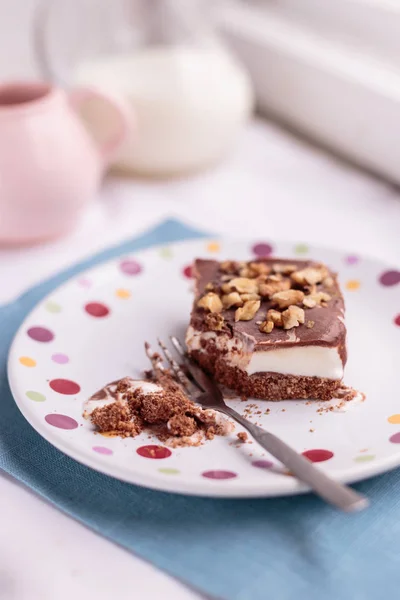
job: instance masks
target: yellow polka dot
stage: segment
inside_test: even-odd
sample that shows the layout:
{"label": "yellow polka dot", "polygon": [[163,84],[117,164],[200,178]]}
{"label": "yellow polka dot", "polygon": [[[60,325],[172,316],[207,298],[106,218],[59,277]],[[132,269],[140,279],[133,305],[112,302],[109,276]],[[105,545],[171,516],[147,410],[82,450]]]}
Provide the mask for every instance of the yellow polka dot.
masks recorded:
{"label": "yellow polka dot", "polygon": [[388,422],[392,424],[400,424],[400,414],[393,414],[388,418]]}
{"label": "yellow polka dot", "polygon": [[354,461],[359,463],[372,461],[375,457],[374,455],[370,455],[364,454],[365,455],[361,455],[354,458]]}
{"label": "yellow polka dot", "polygon": [[166,259],[168,259],[172,258],[173,254],[172,250],[168,247],[163,247],[165,248],[161,248],[159,251],[160,256]]}
{"label": "yellow polka dot", "polygon": [[352,291],[358,290],[359,289],[361,284],[360,281],[356,280],[350,280],[346,282],[346,289]]}
{"label": "yellow polka dot", "polygon": [[29,357],[24,356],[19,358],[19,362],[24,366],[29,367],[35,367],[37,363],[36,362],[35,360]]}
{"label": "yellow polka dot", "polygon": [[207,250],[208,252],[217,253],[219,252],[221,248],[219,243],[217,242],[210,242],[207,246]]}
{"label": "yellow polka dot", "polygon": [[122,299],[126,299],[130,297],[131,296],[131,292],[129,290],[125,289],[118,289],[116,292],[116,296]]}

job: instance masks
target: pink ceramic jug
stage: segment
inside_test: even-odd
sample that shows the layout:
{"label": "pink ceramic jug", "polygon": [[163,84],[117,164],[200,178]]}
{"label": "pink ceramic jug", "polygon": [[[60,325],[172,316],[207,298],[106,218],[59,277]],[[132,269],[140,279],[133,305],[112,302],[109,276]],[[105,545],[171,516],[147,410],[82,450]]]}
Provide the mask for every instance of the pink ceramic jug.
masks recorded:
{"label": "pink ceramic jug", "polygon": [[[68,94],[61,89],[42,83],[13,83],[0,86],[0,243],[30,243],[60,235],[73,227],[86,203],[94,197],[104,170],[123,141],[130,128],[130,112],[118,101],[95,90],[79,89]],[[97,115],[96,140],[89,130],[91,121]],[[99,133],[99,122],[109,130]],[[85,126],[78,115],[80,111],[85,118]],[[91,104],[90,110],[85,110]]]}

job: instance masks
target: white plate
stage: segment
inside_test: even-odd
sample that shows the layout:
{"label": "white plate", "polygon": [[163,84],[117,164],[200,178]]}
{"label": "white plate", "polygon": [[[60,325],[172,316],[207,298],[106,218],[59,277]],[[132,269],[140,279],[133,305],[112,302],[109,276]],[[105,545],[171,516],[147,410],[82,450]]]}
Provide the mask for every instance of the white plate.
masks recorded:
{"label": "white plate", "polygon": [[[125,481],[161,490],[198,495],[236,497],[269,496],[297,493],[306,489],[293,478],[284,474],[277,463],[254,443],[235,445],[236,436],[215,439],[199,447],[159,451],[164,458],[151,459],[137,453],[140,447],[160,443],[144,434],[134,439],[107,438],[97,434],[81,416],[83,400],[106,383],[126,375],[139,376],[141,370],[148,367],[143,350],[144,339],[155,343],[157,336],[166,339],[170,333],[183,337],[192,303],[191,282],[185,270],[195,256],[241,259],[273,251],[276,256],[309,256],[327,263],[339,273],[346,298],[349,351],[345,382],[366,393],[366,401],[345,412],[316,412],[322,403],[291,401],[277,403],[257,402],[263,414],[253,417],[300,451],[319,450],[314,455],[325,460],[319,466],[339,481],[354,482],[400,465],[400,371],[398,367],[400,348],[400,273],[376,261],[324,249],[278,242],[273,244],[244,241],[212,241],[196,240],[148,250],[105,263],[70,280],[37,305],[16,333],[9,357],[9,379],[16,402],[29,423],[48,441],[63,452],[91,468]],[[242,413],[247,403],[238,400],[229,402]],[[72,382],[61,388],[58,379]],[[203,476],[211,471],[217,478]]]}

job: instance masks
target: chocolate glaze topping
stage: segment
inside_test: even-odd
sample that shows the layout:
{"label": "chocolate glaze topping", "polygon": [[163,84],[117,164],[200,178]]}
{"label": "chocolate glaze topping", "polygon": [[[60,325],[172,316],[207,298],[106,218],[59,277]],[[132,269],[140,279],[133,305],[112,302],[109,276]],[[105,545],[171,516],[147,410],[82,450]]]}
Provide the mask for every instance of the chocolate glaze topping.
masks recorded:
{"label": "chocolate glaze topping", "polygon": [[[248,351],[253,352],[303,346],[314,346],[337,347],[343,364],[346,364],[346,328],[343,321],[344,313],[344,301],[337,280],[336,274],[329,271],[329,276],[335,281],[329,289],[320,283],[317,290],[329,293],[331,298],[326,307],[317,306],[305,309],[306,321],[314,321],[314,325],[311,329],[304,325],[288,330],[274,328],[271,333],[266,334],[259,331],[259,323],[264,320],[268,310],[273,307],[270,300],[263,299],[259,310],[251,321],[235,321],[234,317],[235,313],[234,309],[223,310],[224,323],[223,330],[215,334],[226,334],[240,338]],[[197,307],[197,301],[205,292],[206,285],[212,283],[219,287],[223,282],[222,278],[224,274],[219,268],[219,261],[196,259],[193,270],[196,283],[196,296],[191,317],[191,325],[195,330],[206,331],[207,327],[205,321],[206,312],[202,309]],[[279,263],[294,264],[298,270],[308,267],[317,267],[319,263],[303,260],[288,260],[272,258],[256,261],[270,265]]]}

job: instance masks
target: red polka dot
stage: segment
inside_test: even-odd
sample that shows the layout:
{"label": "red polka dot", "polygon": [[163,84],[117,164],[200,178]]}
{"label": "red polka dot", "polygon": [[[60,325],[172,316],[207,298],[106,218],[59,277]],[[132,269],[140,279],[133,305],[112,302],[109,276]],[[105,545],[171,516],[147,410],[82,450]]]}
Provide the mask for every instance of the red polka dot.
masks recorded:
{"label": "red polka dot", "polygon": [[96,302],[92,302],[85,305],[85,311],[90,315],[97,318],[101,318],[107,316],[110,312],[109,308],[108,307],[101,303]]}
{"label": "red polka dot", "polygon": [[333,452],[323,449],[313,449],[302,452],[304,453],[302,454],[312,462],[323,462],[328,460],[334,456]]}
{"label": "red polka dot", "polygon": [[268,243],[257,243],[252,247],[252,251],[257,257],[264,258],[270,256],[273,252],[273,247]]}
{"label": "red polka dot", "polygon": [[400,326],[400,314],[399,314],[395,317],[394,321],[395,325]]}
{"label": "red polka dot", "polygon": [[136,261],[132,259],[126,259],[120,262],[120,268],[123,273],[130,276],[137,275],[142,271],[142,268],[140,264]]}
{"label": "red polka dot", "polygon": [[183,271],[182,271],[184,276],[189,279],[193,277],[192,269],[192,265],[186,265],[188,266],[184,267]]}
{"label": "red polka dot", "polygon": [[233,472],[229,471],[221,470],[211,470],[202,473],[202,476],[209,479],[223,480],[228,479],[236,478],[237,474]]}
{"label": "red polka dot", "polygon": [[146,458],[155,459],[161,459],[168,458],[173,453],[167,448],[162,446],[152,445],[140,446],[136,451],[139,455]]}
{"label": "red polka dot", "polygon": [[31,327],[27,332],[28,336],[32,339],[39,342],[49,342],[53,340],[54,339],[54,335],[49,329],[42,327]]}
{"label": "red polka dot", "polygon": [[390,270],[381,274],[380,278],[379,279],[380,283],[384,286],[392,286],[396,285],[400,283],[400,271],[396,270]]}
{"label": "red polka dot", "polygon": [[50,381],[49,385],[54,391],[60,394],[67,395],[74,395],[79,393],[81,388],[78,384],[73,381],[66,379],[55,379]]}
{"label": "red polka dot", "polygon": [[75,429],[79,426],[76,420],[66,415],[52,413],[54,414],[49,414],[44,417],[47,423],[55,427],[60,429],[69,430]]}
{"label": "red polka dot", "polygon": [[269,469],[273,467],[273,463],[271,461],[265,460],[257,460],[252,462],[252,465],[258,468],[267,469]]}
{"label": "red polka dot", "polygon": [[390,442],[398,444],[399,442],[400,444],[400,432],[393,434],[389,439]]}

